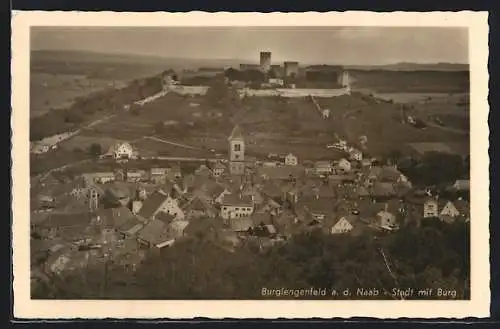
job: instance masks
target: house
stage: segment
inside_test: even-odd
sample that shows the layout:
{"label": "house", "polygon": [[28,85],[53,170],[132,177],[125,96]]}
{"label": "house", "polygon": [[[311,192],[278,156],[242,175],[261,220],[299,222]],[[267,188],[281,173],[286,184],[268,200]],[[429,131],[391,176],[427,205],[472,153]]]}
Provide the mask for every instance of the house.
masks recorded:
{"label": "house", "polygon": [[389,205],[385,204],[384,210],[381,211],[377,213],[377,218],[379,226],[383,229],[389,230],[393,230],[397,228],[398,227],[396,215],[391,212],[388,211],[388,206]]}
{"label": "house", "polygon": [[150,171],[150,180],[156,184],[165,184],[167,180],[167,175],[170,171],[170,168],[151,168]]}
{"label": "house", "polygon": [[343,158],[338,161],[338,162],[335,169],[338,171],[342,173],[346,173],[350,172],[352,168],[351,164],[347,159]]}
{"label": "house", "polygon": [[189,201],[183,208],[183,212],[185,213],[185,218],[192,219],[192,218],[209,217],[215,217],[215,212],[211,210],[211,208],[203,202],[200,198],[196,197],[195,197]]}
{"label": "house", "polygon": [[315,171],[317,175],[328,175],[332,173],[333,171],[333,167],[330,161],[317,161],[314,165]]}
{"label": "house", "polygon": [[94,173],[90,174],[94,183],[103,184],[110,182],[115,181],[116,177],[114,172],[96,172],[98,173]]}
{"label": "house", "polygon": [[125,238],[130,237],[135,237],[140,230],[144,227],[144,222],[140,221],[136,216],[134,216],[118,228],[118,232]]}
{"label": "house", "polygon": [[329,198],[309,197],[307,198],[301,198],[296,205],[295,208],[296,211],[303,211],[311,215],[314,219],[323,220],[324,218],[332,215],[334,211],[334,200]]}
{"label": "house", "polygon": [[269,84],[274,85],[282,86],[284,85],[284,81],[283,79],[275,78],[269,78],[268,80]]}
{"label": "house", "polygon": [[444,206],[440,212],[440,216],[448,216],[453,218],[459,216],[460,214],[460,213],[453,203],[450,201],[448,201]]}
{"label": "house", "polygon": [[323,109],[322,111],[322,115],[323,119],[328,119],[330,117],[330,113],[331,113],[330,109]]}
{"label": "house", "polygon": [[217,184],[211,189],[207,192],[210,199],[213,204],[221,204],[225,195],[230,195],[231,191],[227,188],[221,185]]}
{"label": "house", "polygon": [[126,180],[129,182],[138,182],[142,181],[145,177],[146,175],[145,171],[141,170],[127,170],[126,173]]}
{"label": "house", "polygon": [[129,209],[125,207],[120,207],[118,208],[100,209],[93,215],[92,222],[95,228],[98,228],[101,233],[99,239],[99,243],[104,243],[104,244],[116,241],[118,238],[119,227],[120,228],[135,217]]}
{"label": "house", "polygon": [[184,219],[184,214],[182,210],[179,206],[178,201],[167,194],[157,191],[152,194],[144,201],[142,206],[138,214],[139,218],[140,218],[146,221],[154,219],[155,215],[160,212],[164,212],[170,214],[175,215],[177,219]]}
{"label": "house", "polygon": [[35,143],[31,145],[30,149],[31,153],[38,154],[42,154],[48,152],[50,149],[50,145],[45,144],[41,143]]}
{"label": "house", "polygon": [[168,229],[169,227],[169,231],[173,237],[180,237],[185,235],[184,231],[189,224],[189,221],[183,220],[175,220],[170,223]]}
{"label": "house", "polygon": [[454,184],[451,186],[457,191],[469,191],[470,189],[470,180],[460,179],[462,180],[456,180]]}
{"label": "house", "polygon": [[435,198],[430,198],[424,202],[423,209],[423,218],[429,218],[438,217],[439,214],[438,209],[438,202]]}
{"label": "house", "polygon": [[114,159],[118,160],[123,159],[129,159],[133,158],[133,156],[134,152],[132,147],[131,144],[127,143],[128,142],[124,142],[122,143],[118,143],[112,146],[108,153],[112,155]]}
{"label": "house", "polygon": [[250,197],[252,201],[255,205],[259,205],[263,203],[264,200],[262,195],[259,190],[255,185],[251,184],[245,184],[245,185],[241,187],[241,191],[240,192],[243,197]]}
{"label": "house", "polygon": [[213,168],[212,171],[212,175],[215,177],[221,177],[224,173],[226,170],[226,169],[225,165],[220,162],[217,162]]}
{"label": "house", "polygon": [[92,237],[92,233],[88,231],[91,221],[91,212],[80,212],[78,213],[55,213],[51,214],[42,222],[35,225],[35,231],[44,238],[49,239],[61,238],[69,242],[73,242],[87,239]]}
{"label": "house", "polygon": [[354,227],[355,222],[359,219],[356,215],[347,215],[345,216],[341,216],[337,221],[331,228],[330,230],[330,234],[341,234],[350,232]]}
{"label": "house", "polygon": [[286,155],[285,160],[285,165],[290,166],[296,166],[298,164],[298,160],[296,156],[291,153],[290,153]]}
{"label": "house", "polygon": [[363,159],[363,155],[361,151],[357,149],[353,148],[352,147],[349,151],[349,158],[354,161],[362,161]]}
{"label": "house", "polygon": [[172,245],[175,241],[175,237],[170,233],[167,225],[163,222],[159,220],[154,219],[144,226],[137,234],[137,238],[140,243],[149,247],[152,248],[154,247],[161,248]]}
{"label": "house", "polygon": [[242,197],[232,194],[224,196],[223,201],[221,207],[221,217],[224,219],[241,218],[249,216],[253,213],[254,209],[254,205],[250,197]]}

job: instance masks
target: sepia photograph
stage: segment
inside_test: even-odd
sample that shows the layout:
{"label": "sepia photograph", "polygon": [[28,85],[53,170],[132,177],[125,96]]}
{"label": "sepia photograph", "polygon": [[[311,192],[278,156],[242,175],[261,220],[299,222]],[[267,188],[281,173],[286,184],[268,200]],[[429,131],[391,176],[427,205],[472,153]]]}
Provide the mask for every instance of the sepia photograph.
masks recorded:
{"label": "sepia photograph", "polygon": [[[27,72],[24,128],[29,142],[26,184],[22,208],[30,216],[24,229],[28,257],[29,299],[36,301],[109,300],[123,301],[228,300],[283,301],[445,301],[458,303],[471,300],[472,243],[471,228],[475,221],[488,228],[487,121],[480,124],[486,138],[473,142],[471,135],[474,114],[487,118],[488,108],[472,106],[474,84],[469,26],[408,25],[294,25],[290,23],[231,25],[184,25],[173,26],[123,25],[123,19],[116,25],[37,24],[28,27],[29,37],[24,54]],[[474,206],[474,194],[485,193],[481,203]],[[480,176],[470,174],[477,157]],[[486,69],[486,62],[479,63],[479,70]]]}

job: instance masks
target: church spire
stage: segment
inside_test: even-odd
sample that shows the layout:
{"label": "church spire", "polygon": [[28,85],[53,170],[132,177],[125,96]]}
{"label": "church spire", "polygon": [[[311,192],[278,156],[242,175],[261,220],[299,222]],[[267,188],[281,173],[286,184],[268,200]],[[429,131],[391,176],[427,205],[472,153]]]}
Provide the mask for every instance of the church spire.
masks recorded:
{"label": "church spire", "polygon": [[241,129],[239,125],[237,124],[236,124],[233,129],[229,137],[228,136],[228,140],[243,139],[243,134]]}

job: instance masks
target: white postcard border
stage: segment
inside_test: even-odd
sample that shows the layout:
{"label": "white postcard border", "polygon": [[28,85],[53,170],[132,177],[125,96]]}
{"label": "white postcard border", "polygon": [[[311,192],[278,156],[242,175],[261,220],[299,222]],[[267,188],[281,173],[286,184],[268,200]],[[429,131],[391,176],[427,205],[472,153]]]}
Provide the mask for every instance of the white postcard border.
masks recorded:
{"label": "white postcard border", "polygon": [[[427,13],[407,12],[377,13],[372,12],[286,13],[205,13],[201,12],[179,13],[162,13],[68,12],[14,11],[12,21],[12,156],[13,262],[14,315],[18,318],[168,318],[175,319],[200,317],[217,318],[347,318],[357,316],[383,318],[415,317],[422,318],[448,318],[483,317],[489,315],[490,292],[489,235],[489,184],[488,71],[488,14],[484,12],[431,12]],[[467,27],[469,31],[471,94],[471,187],[471,301],[269,301],[70,301],[30,300],[29,205],[29,73],[30,26],[434,26]]]}

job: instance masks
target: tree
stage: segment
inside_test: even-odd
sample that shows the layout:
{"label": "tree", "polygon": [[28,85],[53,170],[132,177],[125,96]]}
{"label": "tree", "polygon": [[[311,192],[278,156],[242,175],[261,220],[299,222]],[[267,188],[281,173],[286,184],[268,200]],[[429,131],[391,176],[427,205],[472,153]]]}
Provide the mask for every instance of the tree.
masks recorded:
{"label": "tree", "polygon": [[102,146],[98,143],[92,143],[89,148],[89,154],[95,157],[97,157],[101,155],[102,153]]}

